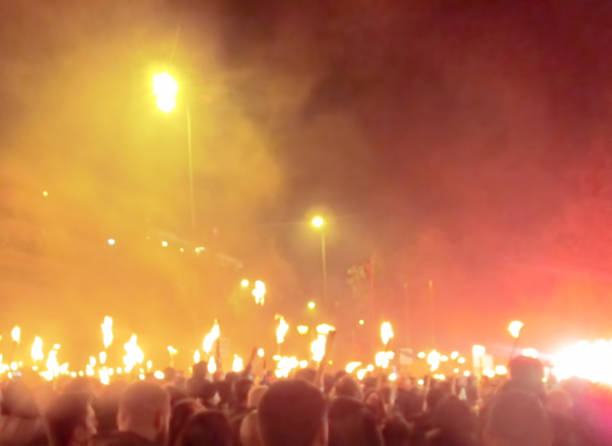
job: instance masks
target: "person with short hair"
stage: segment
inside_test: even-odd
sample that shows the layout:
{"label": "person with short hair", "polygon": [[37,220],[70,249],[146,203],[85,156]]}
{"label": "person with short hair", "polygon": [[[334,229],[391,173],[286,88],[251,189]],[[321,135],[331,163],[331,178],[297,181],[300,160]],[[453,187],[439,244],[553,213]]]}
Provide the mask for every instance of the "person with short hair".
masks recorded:
{"label": "person with short hair", "polygon": [[493,400],[486,422],[483,441],[483,446],[552,446],[552,438],[548,416],[538,397],[534,394],[518,390],[507,390],[499,393]]}
{"label": "person with short hair", "polygon": [[167,392],[157,384],[141,381],[130,384],[123,393],[120,399],[117,417],[117,424],[119,431],[99,436],[94,441],[94,446],[139,446],[164,445],[167,438],[170,414],[170,398]]}
{"label": "person with short hair", "polygon": [[214,410],[209,410],[198,413],[191,417],[182,430],[176,443],[176,446],[232,446],[233,442],[233,434],[228,420],[222,412]]}
{"label": "person with short hair", "polygon": [[305,381],[299,379],[279,381],[271,385],[267,392],[263,395],[258,408],[258,424],[262,441],[265,446],[325,446],[327,442],[326,404],[322,394],[317,388]]}
{"label": "person with short hair", "polygon": [[377,421],[374,415],[365,404],[353,398],[343,397],[338,397],[330,405],[328,414],[329,432],[329,446],[382,446],[382,438],[377,426]]}
{"label": "person with short hair", "polygon": [[85,393],[79,393],[69,392],[59,396],[52,402],[47,411],[46,415],[46,419],[49,441],[50,446],[84,446],[89,445],[92,438],[96,433],[96,420],[95,413],[91,405],[90,396]]}

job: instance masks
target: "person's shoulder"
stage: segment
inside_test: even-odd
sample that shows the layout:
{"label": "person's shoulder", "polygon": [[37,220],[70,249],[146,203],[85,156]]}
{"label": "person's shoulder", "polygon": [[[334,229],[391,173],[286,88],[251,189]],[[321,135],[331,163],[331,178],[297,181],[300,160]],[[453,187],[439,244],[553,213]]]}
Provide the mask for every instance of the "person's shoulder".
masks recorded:
{"label": "person's shoulder", "polygon": [[155,446],[155,443],[148,440],[136,434],[128,432],[111,431],[113,432],[102,433],[95,436],[91,442],[91,446]]}

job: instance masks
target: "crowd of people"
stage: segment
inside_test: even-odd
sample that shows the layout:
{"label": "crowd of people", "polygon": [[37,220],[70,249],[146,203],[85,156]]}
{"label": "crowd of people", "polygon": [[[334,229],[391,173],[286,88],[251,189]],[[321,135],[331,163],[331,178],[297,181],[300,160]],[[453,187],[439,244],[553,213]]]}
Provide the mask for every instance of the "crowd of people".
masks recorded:
{"label": "crowd of people", "polygon": [[298,369],[290,379],[276,380],[272,374],[254,377],[249,366],[243,372],[208,375],[205,363],[196,364],[190,377],[167,368],[164,381],[152,379],[113,382],[105,386],[95,379],[85,377],[39,382],[25,376],[1,384],[0,445],[101,446],[304,446],[593,446],[612,444],[612,401],[610,390],[578,379],[557,383],[552,378],[543,383],[543,367],[537,359],[518,357],[510,361],[508,378],[486,379],[449,377],[445,382],[426,378],[422,385],[408,375],[390,383],[384,374],[373,374],[360,381],[343,371],[331,375],[310,368]]}

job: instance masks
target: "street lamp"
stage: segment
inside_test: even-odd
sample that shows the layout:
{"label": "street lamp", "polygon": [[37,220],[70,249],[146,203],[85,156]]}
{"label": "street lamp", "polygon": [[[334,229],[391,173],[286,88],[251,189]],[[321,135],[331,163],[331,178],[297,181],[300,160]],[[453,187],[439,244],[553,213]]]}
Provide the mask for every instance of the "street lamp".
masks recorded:
{"label": "street lamp", "polygon": [[[152,81],[153,93],[156,99],[157,106],[162,112],[167,113],[171,112],[176,106],[176,96],[179,90],[178,83],[170,74],[166,72],[154,74]],[[195,228],[195,201],[194,196],[193,173],[192,144],[192,135],[191,116],[189,108],[186,108],[187,149],[188,153],[190,200],[190,211],[192,228]]]}
{"label": "street lamp", "polygon": [[313,217],[311,221],[312,226],[320,232],[321,238],[321,261],[322,271],[323,289],[322,298],[325,303],[327,299],[327,279],[326,256],[326,252],[325,233],[324,229],[325,221],[322,216],[316,215],[318,216]]}

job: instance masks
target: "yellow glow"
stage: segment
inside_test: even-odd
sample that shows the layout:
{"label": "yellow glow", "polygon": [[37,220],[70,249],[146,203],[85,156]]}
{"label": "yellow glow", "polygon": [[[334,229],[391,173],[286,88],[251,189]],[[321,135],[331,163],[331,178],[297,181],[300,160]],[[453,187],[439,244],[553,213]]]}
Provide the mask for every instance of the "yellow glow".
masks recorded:
{"label": "yellow glow", "polygon": [[299,361],[299,367],[303,369],[304,368],[308,367],[308,361],[306,360],[303,360]]}
{"label": "yellow glow", "polygon": [[520,336],[520,332],[524,325],[523,322],[516,320],[509,322],[508,330],[512,337],[516,339]]}
{"label": "yellow glow", "polygon": [[454,360],[458,358],[459,356],[459,352],[457,351],[453,351],[450,356],[451,359]]}
{"label": "yellow glow", "polygon": [[426,357],[426,353],[421,351],[421,353],[420,351],[417,355],[417,357],[420,359],[422,359]]}
{"label": "yellow glow", "polygon": [[419,386],[423,386],[424,384],[424,380],[422,379],[418,379],[417,383],[418,383]]}
{"label": "yellow glow", "polygon": [[247,279],[242,279],[241,282],[241,287],[245,288],[249,286],[249,280]]}
{"label": "yellow glow", "polygon": [[552,360],[553,366],[553,372],[556,377],[563,380],[573,376],[578,377],[594,382],[612,385],[612,340],[598,339],[600,340],[592,341],[583,340],[572,344],[565,347],[554,355]]}
{"label": "yellow glow", "polygon": [[105,352],[100,352],[99,355],[99,360],[100,364],[105,364],[107,357],[107,353]]}
{"label": "yellow glow", "polygon": [[166,72],[153,75],[153,93],[155,96],[158,108],[163,112],[167,113],[173,110],[176,105],[176,95],[178,91],[178,83],[171,75]]}
{"label": "yellow glow", "polygon": [[298,333],[302,335],[304,335],[308,333],[309,329],[310,328],[306,325],[298,325],[297,328]]}
{"label": "yellow glow", "polygon": [[34,339],[33,344],[31,350],[31,356],[34,361],[40,361],[44,359],[43,346],[43,342],[41,338],[37,336]]}
{"label": "yellow glow", "polygon": [[381,324],[380,333],[381,338],[383,345],[387,345],[394,336],[394,334],[392,326],[390,322],[389,321],[385,321]]}
{"label": "yellow glow", "polygon": [[441,362],[447,362],[449,358],[448,357],[447,355],[442,355],[440,358]]}
{"label": "yellow glow", "polygon": [[316,303],[313,301],[309,301],[307,304],[307,308],[310,310],[314,310],[316,307]]}
{"label": "yellow glow", "polygon": [[464,364],[466,361],[467,360],[463,357],[459,357],[458,360],[457,360],[459,364]]}
{"label": "yellow glow", "polygon": [[282,344],[284,341],[285,336],[289,328],[289,326],[282,315],[276,315],[275,318],[278,322],[278,323],[276,331],[276,339],[278,344]]}
{"label": "yellow glow", "polygon": [[112,344],[113,340],[113,332],[112,327],[113,323],[113,319],[109,316],[105,316],[104,320],[101,326],[103,334],[103,339],[104,347],[107,348]]}
{"label": "yellow glow", "polygon": [[261,358],[263,358],[265,356],[265,352],[263,348],[258,348],[257,352],[257,356]]}
{"label": "yellow glow", "polygon": [[156,370],[153,375],[155,378],[159,380],[163,380],[165,377],[165,376],[164,372],[160,371],[161,370]]}
{"label": "yellow glow", "polygon": [[244,365],[243,361],[241,357],[235,354],[234,355],[232,366],[232,371],[235,372],[239,372],[243,371],[244,367]]}
{"label": "yellow glow", "polygon": [[144,354],[140,348],[137,343],[137,336],[133,334],[128,342],[124,344],[124,350],[126,351],[126,355],[123,356],[124,367],[125,371],[129,373],[136,364],[141,364],[144,360]]}
{"label": "yellow glow", "polygon": [[43,197],[48,197],[48,195],[49,195],[47,190],[43,190],[42,193]]}
{"label": "yellow glow", "polygon": [[335,331],[335,327],[331,325],[326,323],[321,323],[323,324],[319,324],[316,328],[317,333],[326,335],[333,331]]}
{"label": "yellow glow", "polygon": [[175,356],[178,352],[179,351],[172,346],[167,346],[167,349],[170,356]]}
{"label": "yellow glow", "polygon": [[485,368],[482,373],[485,377],[486,376],[490,378],[493,378],[495,375],[495,371],[491,368]]}
{"label": "yellow glow", "polygon": [[312,226],[316,228],[321,228],[325,223],[324,219],[320,216],[316,215],[318,216],[313,217],[313,218],[311,221]]}
{"label": "yellow glow", "polygon": [[15,326],[11,331],[11,336],[12,340],[18,344],[20,343],[21,331],[20,327],[19,326]]}
{"label": "yellow glow", "polygon": [[201,361],[201,357],[200,352],[199,350],[195,350],[193,357],[193,361],[195,365]]}
{"label": "yellow glow", "polygon": [[398,377],[398,374],[395,372],[391,372],[388,377],[389,381],[393,382],[397,381]]}
{"label": "yellow glow", "polygon": [[352,361],[354,362],[349,362],[345,367],[345,371],[350,374],[354,372],[356,369],[362,365],[362,362],[356,361]]}
{"label": "yellow glow", "polygon": [[147,370],[150,371],[152,369],[153,365],[152,360],[147,360],[146,365]]}
{"label": "yellow glow", "polygon": [[166,240],[162,240],[161,242],[161,246],[164,247],[168,247],[168,242]]}
{"label": "yellow glow", "polygon": [[95,367],[95,366],[97,362],[96,358],[94,356],[90,356],[89,359],[89,364],[91,367]]}
{"label": "yellow glow", "polygon": [[107,240],[107,244],[110,246],[114,246],[116,244],[116,240],[113,238],[108,238]]}
{"label": "yellow glow", "polygon": [[460,372],[459,368],[454,368],[453,371],[453,373],[458,374]]}
{"label": "yellow glow", "polygon": [[207,354],[211,354],[210,353],[215,342],[220,336],[220,328],[216,319],[210,332],[206,334],[203,340],[202,350]]}
{"label": "yellow glow", "polygon": [[359,325],[362,326],[365,324],[365,321],[362,319],[361,318],[358,322]]}

